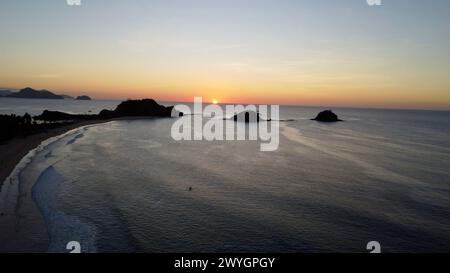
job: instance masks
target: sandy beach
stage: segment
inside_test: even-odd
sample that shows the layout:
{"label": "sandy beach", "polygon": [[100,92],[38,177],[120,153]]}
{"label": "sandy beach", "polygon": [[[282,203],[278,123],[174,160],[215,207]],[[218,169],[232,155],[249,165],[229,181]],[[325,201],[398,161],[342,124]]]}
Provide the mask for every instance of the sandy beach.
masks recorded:
{"label": "sandy beach", "polygon": [[77,121],[71,124],[52,129],[49,129],[44,132],[34,134],[24,137],[18,137],[0,144],[0,162],[2,162],[2,166],[0,169],[0,191],[4,182],[12,172],[17,164],[21,161],[22,158],[28,154],[32,150],[39,146],[44,141],[52,137],[64,134],[69,131],[83,126],[121,120],[128,120],[151,119],[155,117],[134,117],[127,116],[111,119],[101,119]]}
{"label": "sandy beach", "polygon": [[[127,116],[116,118],[79,121],[43,132],[23,137],[17,137],[0,145],[0,159],[3,163],[0,171],[0,234],[2,234],[2,244],[0,244],[0,252],[12,252],[10,253],[22,252],[41,253],[47,251],[49,246],[48,227],[42,215],[42,213],[36,205],[31,193],[34,182],[30,183],[25,181],[20,187],[17,179],[7,180],[16,167],[27,154],[48,139],[59,136],[78,128],[95,124],[107,123],[112,121],[125,120],[154,119],[151,117],[133,117]],[[21,228],[23,227],[32,227],[30,228]]]}
{"label": "sandy beach", "polygon": [[[0,145],[0,159],[2,163],[0,170],[0,194],[1,198],[0,203],[1,210],[0,223],[0,231],[3,235],[2,242],[0,249],[1,252],[21,252],[26,251],[34,253],[37,252],[45,252],[48,246],[48,240],[42,239],[35,240],[31,238],[45,238],[44,234],[48,233],[44,220],[35,205],[29,193],[32,188],[27,188],[24,193],[18,193],[19,187],[11,180],[8,185],[4,183],[20,162],[29,152],[38,147],[41,143],[50,138],[58,136],[77,128],[88,125],[108,122],[111,120],[89,120],[87,121],[79,121],[74,123],[51,129],[24,137],[18,137],[10,140]],[[21,208],[27,212],[27,216],[25,217],[15,211],[20,200]],[[24,225],[32,226],[32,228],[22,229],[19,228],[19,223],[28,223]]]}
{"label": "sandy beach", "polygon": [[0,162],[2,162],[2,166],[0,169],[0,190],[6,178],[11,174],[15,167],[26,154],[30,151],[36,148],[41,143],[47,139],[63,134],[73,129],[87,125],[107,122],[111,120],[89,120],[87,121],[83,121],[75,122],[71,124],[52,129],[47,130],[43,132],[31,135],[24,137],[20,137],[12,139],[4,143],[0,144]]}

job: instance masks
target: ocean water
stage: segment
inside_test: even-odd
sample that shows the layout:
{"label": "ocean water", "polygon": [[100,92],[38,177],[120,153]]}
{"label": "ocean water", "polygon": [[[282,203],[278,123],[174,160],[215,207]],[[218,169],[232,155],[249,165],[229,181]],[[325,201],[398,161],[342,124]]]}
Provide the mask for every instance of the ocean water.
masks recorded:
{"label": "ocean water", "polygon": [[[45,242],[46,251],[66,252],[67,241],[79,241],[84,252],[367,252],[366,246],[369,241],[379,241],[383,252],[449,252],[450,246],[450,112],[352,109],[333,109],[345,122],[326,124],[308,120],[324,109],[309,107],[281,107],[280,118],[288,120],[280,123],[280,146],[276,152],[259,152],[259,142],[249,141],[210,142],[206,141],[174,141],[169,134],[175,118],[144,120],[122,120],[79,128],[49,142],[36,151],[18,171],[17,176],[21,191],[31,193],[33,202],[18,206],[17,213],[26,218],[16,224],[18,229],[26,231],[33,242]],[[37,225],[26,216],[34,211],[40,216],[46,232],[33,231]]]}

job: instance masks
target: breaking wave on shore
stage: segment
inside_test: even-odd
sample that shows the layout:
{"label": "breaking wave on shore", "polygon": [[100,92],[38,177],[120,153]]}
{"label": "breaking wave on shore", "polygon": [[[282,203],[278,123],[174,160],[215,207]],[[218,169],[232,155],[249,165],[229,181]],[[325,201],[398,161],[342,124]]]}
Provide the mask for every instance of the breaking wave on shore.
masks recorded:
{"label": "breaking wave on shore", "polygon": [[[41,238],[33,238],[44,241],[48,239],[47,251],[52,253],[59,252],[67,252],[66,245],[69,241],[76,241],[83,242],[83,252],[95,252],[95,227],[85,224],[77,217],[68,215],[62,211],[60,211],[56,205],[60,187],[64,183],[68,180],[56,170],[54,166],[60,161],[64,159],[63,153],[58,153],[58,148],[68,145],[74,144],[79,139],[83,137],[83,133],[91,127],[96,125],[88,125],[70,131],[58,136],[50,138],[44,141],[36,148],[32,150],[19,162],[10,175],[4,182],[0,195],[0,203],[2,211],[9,220],[4,223],[9,222],[18,233],[16,236],[20,236],[20,230],[25,229],[32,229],[37,227],[24,227],[25,223],[29,221],[27,218],[43,218],[45,223],[43,230],[47,230],[45,234],[38,234]],[[29,208],[31,203],[39,209],[40,215],[30,215],[30,209]]]}

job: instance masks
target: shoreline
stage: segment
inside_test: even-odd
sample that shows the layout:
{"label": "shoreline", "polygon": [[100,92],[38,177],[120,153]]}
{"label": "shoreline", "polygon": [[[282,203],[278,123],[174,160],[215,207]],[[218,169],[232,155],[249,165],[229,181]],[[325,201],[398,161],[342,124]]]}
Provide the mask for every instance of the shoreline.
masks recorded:
{"label": "shoreline", "polygon": [[125,116],[116,118],[106,119],[82,120],[74,122],[74,123],[56,128],[46,130],[46,131],[22,137],[17,137],[0,144],[0,162],[2,162],[2,166],[0,169],[0,193],[2,189],[3,184],[23,158],[31,151],[39,146],[43,141],[63,134],[74,129],[88,125],[105,123],[113,121],[128,120],[140,120],[145,119],[149,120],[157,118],[165,118],[163,117],[137,116]]}
{"label": "shoreline", "polygon": [[[3,163],[0,172],[0,231],[2,244],[0,246],[0,252],[17,253],[27,252],[32,253],[39,253],[48,251],[50,239],[48,232],[48,228],[41,212],[31,196],[31,191],[34,184],[27,183],[21,188],[20,181],[12,177],[8,179],[13,173],[16,168],[29,153],[36,149],[47,140],[54,138],[81,127],[90,125],[106,123],[112,121],[111,119],[99,120],[74,121],[73,123],[50,129],[37,133],[23,137],[17,137],[5,142],[0,145],[0,159]],[[17,210],[20,203],[21,213]],[[20,228],[21,224],[28,228]]]}
{"label": "shoreline", "polygon": [[[45,141],[65,134],[70,131],[90,125],[103,124],[115,121],[128,120],[152,120],[156,117],[138,116],[126,116],[108,119],[82,120],[56,128],[49,129],[40,133],[33,134],[25,137],[18,137],[0,144],[0,159],[3,163],[0,172],[0,239],[0,252],[17,253],[41,253],[49,251],[50,237],[45,219],[40,209],[36,204],[31,194],[34,184],[26,181],[22,188],[19,187],[20,180],[14,178],[8,179],[13,173],[16,168],[28,154],[37,148]],[[20,214],[18,211],[18,204],[20,204]]]}
{"label": "shoreline", "polygon": [[39,146],[43,141],[63,134],[71,130],[84,126],[109,122],[116,119],[108,119],[106,120],[90,120],[74,122],[75,123],[47,130],[46,131],[23,137],[19,137],[9,140],[4,143],[0,144],[0,162],[2,162],[2,166],[0,169],[0,191],[2,190],[3,184],[23,158],[31,151]]}

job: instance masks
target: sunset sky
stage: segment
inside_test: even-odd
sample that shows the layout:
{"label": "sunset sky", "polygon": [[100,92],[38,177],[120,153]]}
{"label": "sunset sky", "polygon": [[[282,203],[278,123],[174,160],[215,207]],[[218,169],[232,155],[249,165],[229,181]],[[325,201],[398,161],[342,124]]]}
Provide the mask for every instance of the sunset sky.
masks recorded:
{"label": "sunset sky", "polygon": [[101,99],[152,98],[168,101],[191,101],[194,96],[203,96],[206,101],[337,106],[450,109],[450,0],[384,0],[382,6],[372,7],[363,0],[163,0],[159,1],[143,0],[83,0],[80,7],[68,6],[65,0],[1,0],[0,5],[0,88],[22,88],[28,86],[74,95],[85,94]]}

